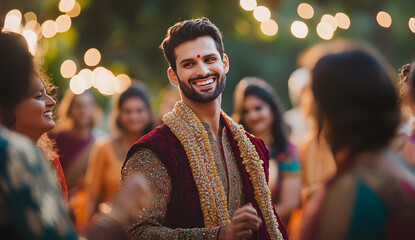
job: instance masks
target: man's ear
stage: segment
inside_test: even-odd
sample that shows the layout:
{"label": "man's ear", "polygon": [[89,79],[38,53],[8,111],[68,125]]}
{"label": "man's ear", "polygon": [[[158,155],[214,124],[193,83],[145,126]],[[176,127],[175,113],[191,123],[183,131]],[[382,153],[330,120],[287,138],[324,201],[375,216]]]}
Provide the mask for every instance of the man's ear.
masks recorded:
{"label": "man's ear", "polygon": [[228,73],[229,69],[229,60],[227,55],[225,53],[223,56],[223,62],[224,66],[225,74]]}
{"label": "man's ear", "polygon": [[170,81],[173,86],[178,87],[179,85],[177,74],[175,72],[170,66],[167,71],[167,74]]}

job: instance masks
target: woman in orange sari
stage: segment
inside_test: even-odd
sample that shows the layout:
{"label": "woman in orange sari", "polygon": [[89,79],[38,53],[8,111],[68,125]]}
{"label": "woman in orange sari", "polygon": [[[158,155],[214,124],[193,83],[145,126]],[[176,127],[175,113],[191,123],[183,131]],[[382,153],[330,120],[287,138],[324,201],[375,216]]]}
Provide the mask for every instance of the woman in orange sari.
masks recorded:
{"label": "woman in orange sari", "polygon": [[130,147],[143,136],[151,131],[153,126],[152,117],[149,98],[144,87],[134,85],[130,87],[119,96],[115,98],[112,110],[112,114],[114,121],[112,135],[108,138],[103,139],[96,142],[92,151],[86,176],[86,188],[89,196],[88,213],[88,218],[91,218],[94,213],[98,210],[98,204],[112,200],[118,192],[120,183],[121,173],[121,169],[127,152]]}

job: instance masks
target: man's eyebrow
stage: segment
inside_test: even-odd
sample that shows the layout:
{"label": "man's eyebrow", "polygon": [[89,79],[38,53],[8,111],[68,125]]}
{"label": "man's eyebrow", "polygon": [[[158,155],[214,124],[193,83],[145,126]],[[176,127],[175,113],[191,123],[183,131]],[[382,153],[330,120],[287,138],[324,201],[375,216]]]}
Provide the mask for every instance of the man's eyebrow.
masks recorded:
{"label": "man's eyebrow", "polygon": [[219,55],[215,53],[213,53],[203,56],[203,58],[213,57],[213,56],[217,57]]}
{"label": "man's eyebrow", "polygon": [[192,61],[194,60],[191,58],[187,58],[189,59],[184,59],[180,61],[180,65],[181,64],[185,62]]}

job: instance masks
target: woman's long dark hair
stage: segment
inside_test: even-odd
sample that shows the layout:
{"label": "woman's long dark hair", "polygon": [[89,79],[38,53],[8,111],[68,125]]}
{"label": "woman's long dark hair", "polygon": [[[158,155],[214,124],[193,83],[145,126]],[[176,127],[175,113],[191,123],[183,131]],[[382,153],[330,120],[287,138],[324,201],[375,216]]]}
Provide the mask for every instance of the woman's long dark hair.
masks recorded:
{"label": "woman's long dark hair", "polygon": [[362,50],[356,50],[341,53],[328,55],[319,60],[312,72],[312,89],[317,105],[317,117],[320,129],[324,120],[328,127],[326,137],[334,155],[342,150],[347,150],[347,157],[351,158],[362,152],[379,150],[386,147],[395,134],[400,121],[400,117],[397,92],[391,80],[391,76],[374,56]]}
{"label": "woman's long dark hair", "polygon": [[254,96],[260,99],[266,103],[271,109],[273,117],[271,133],[273,140],[270,147],[271,152],[270,155],[271,158],[276,158],[279,154],[288,151],[288,140],[286,135],[287,127],[283,119],[283,109],[281,106],[280,101],[273,89],[270,85],[263,80],[258,78],[252,77],[244,77],[239,83],[235,89],[234,96],[234,109],[232,117],[235,121],[243,125],[248,132],[252,132],[245,123],[243,118],[243,114],[244,110],[243,106],[245,99],[249,96]]}
{"label": "woman's long dark hair", "polygon": [[2,124],[3,124],[9,127],[15,122],[14,113],[16,105],[23,99],[27,97],[31,81],[34,71],[34,64],[33,56],[30,54],[27,43],[23,36],[19,34],[11,32],[0,32],[0,70],[2,75],[0,78],[1,83],[0,94],[0,110]]}

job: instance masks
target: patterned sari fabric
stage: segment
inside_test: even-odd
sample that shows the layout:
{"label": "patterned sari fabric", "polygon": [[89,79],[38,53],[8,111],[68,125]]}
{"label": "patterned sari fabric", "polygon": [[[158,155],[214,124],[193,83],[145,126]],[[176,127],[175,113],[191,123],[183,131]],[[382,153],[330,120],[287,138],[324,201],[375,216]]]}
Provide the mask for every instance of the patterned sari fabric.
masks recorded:
{"label": "patterned sari fabric", "polygon": [[415,232],[415,177],[406,167],[402,161],[390,151],[385,159],[380,159],[365,161],[340,171],[329,184],[313,196],[307,204],[304,214],[305,221],[303,230],[300,239],[413,239]]}
{"label": "patterned sari fabric", "polygon": [[46,161],[38,148],[27,139],[2,127],[0,127],[0,223],[0,235],[2,239],[78,239],[75,232],[72,227],[66,205],[61,193],[58,189],[54,178],[50,171]]}

